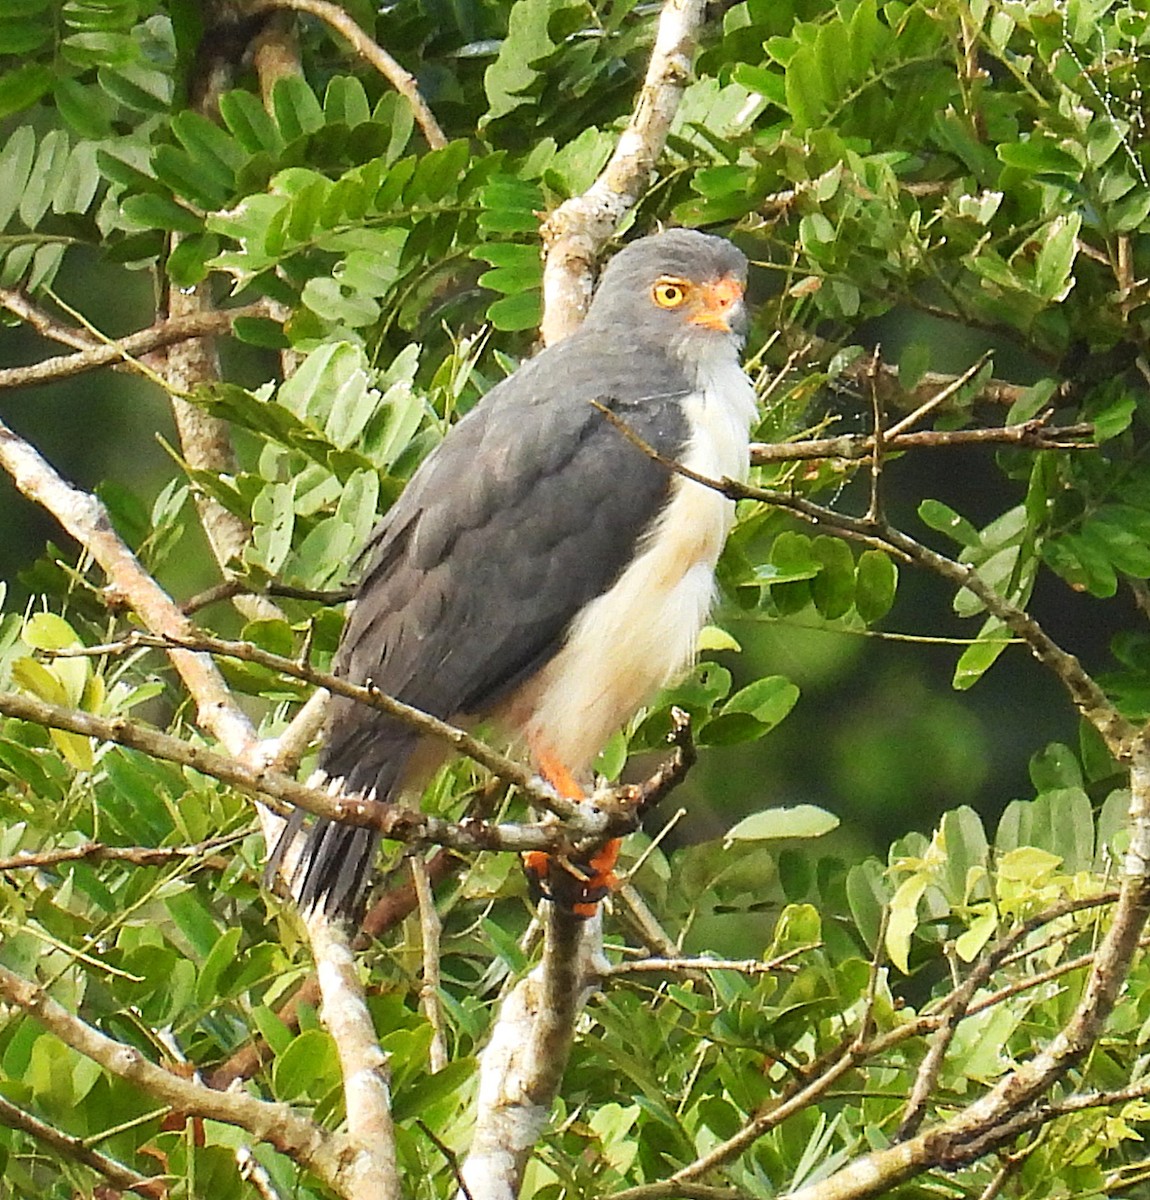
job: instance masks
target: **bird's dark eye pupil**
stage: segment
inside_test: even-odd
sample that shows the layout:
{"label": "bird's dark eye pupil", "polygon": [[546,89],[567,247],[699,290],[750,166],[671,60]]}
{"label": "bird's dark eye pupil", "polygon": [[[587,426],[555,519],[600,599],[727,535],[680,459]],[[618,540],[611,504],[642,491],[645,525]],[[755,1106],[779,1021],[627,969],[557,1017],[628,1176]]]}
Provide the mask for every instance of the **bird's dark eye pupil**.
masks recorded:
{"label": "bird's dark eye pupil", "polygon": [[675,307],[682,303],[685,297],[685,290],[683,286],[677,283],[669,282],[659,282],[654,289],[654,298],[657,304],[662,307]]}

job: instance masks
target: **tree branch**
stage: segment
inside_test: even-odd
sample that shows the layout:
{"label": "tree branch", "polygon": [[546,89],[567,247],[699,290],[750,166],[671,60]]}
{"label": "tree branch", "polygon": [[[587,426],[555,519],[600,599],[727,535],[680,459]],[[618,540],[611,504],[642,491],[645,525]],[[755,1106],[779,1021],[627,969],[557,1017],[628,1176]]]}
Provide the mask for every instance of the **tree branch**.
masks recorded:
{"label": "tree branch", "polygon": [[159,1200],[167,1196],[169,1191],[167,1181],[162,1178],[150,1178],[139,1173],[88,1145],[85,1139],[71,1135],[19,1108],[0,1096],[0,1124],[23,1132],[50,1147],[58,1153],[95,1171],[116,1189]]}
{"label": "tree branch", "polygon": [[[1093,434],[1093,426],[1087,422],[1066,426],[1051,426],[1049,412],[1028,421],[1006,426],[953,430],[930,430],[906,433],[884,438],[884,452],[891,453],[913,449],[939,449],[970,445],[1005,445],[1037,450],[1076,450],[1093,448],[1093,443],[1084,440]],[[751,449],[751,463],[758,466],[783,462],[831,459],[854,461],[868,459],[874,448],[873,435],[848,435],[827,438],[815,438],[783,443],[753,443]]]}
{"label": "tree branch", "polygon": [[285,813],[293,806],[334,821],[378,830],[386,837],[403,842],[438,844],[469,853],[485,849],[521,851],[535,849],[563,851],[569,847],[571,836],[608,837],[614,832],[603,812],[575,813],[568,832],[554,822],[530,824],[491,824],[473,819],[456,823],[403,807],[359,797],[334,795],[325,788],[310,787],[264,765],[252,766],[240,758],[207,749],[122,717],[106,718],[49,704],[33,697],[10,692],[0,692],[0,713],[49,728],[55,728],[119,744],[166,761],[175,762],[230,785],[250,795],[278,802],[273,807]]}
{"label": "tree branch", "polygon": [[[220,380],[219,360],[213,337],[206,335],[180,341],[167,349],[164,375],[171,388],[170,401],[183,457],[191,469],[217,475],[235,475],[236,463],[228,422],[186,399],[198,387]],[[241,559],[252,538],[249,523],[199,487],[193,491],[196,509],[212,554],[225,577]],[[171,288],[168,295],[169,316],[178,319],[216,312],[207,282],[188,290]],[[235,606],[247,620],[283,618],[283,612],[266,597],[244,593],[234,597]]]}
{"label": "tree branch", "polygon": [[244,837],[246,832],[204,840],[196,845],[158,848],[138,846],[120,847],[89,840],[80,846],[35,852],[26,851],[10,857],[0,858],[0,873],[26,869],[43,869],[74,861],[123,861],[139,866],[155,866],[181,858],[195,858],[232,845]]}
{"label": "tree branch", "polygon": [[421,940],[422,978],[420,990],[420,1006],[432,1030],[432,1039],[429,1051],[429,1070],[436,1074],[448,1064],[448,1058],[443,1016],[439,995],[441,982],[440,963],[440,943],[442,928],[426,863],[420,856],[413,856],[409,862],[414,890],[418,900]]}
{"label": "tree branch", "polygon": [[[103,504],[97,498],[66,483],[31,445],[0,421],[0,463],[26,497],[48,510],[68,533],[88,551],[103,570],[116,597],[127,603],[153,633],[176,639],[193,635],[193,627],[115,532]],[[258,743],[252,725],[236,703],[210,657],[173,648],[169,656],[197,706],[197,720],[204,727],[235,755],[242,755]]]}
{"label": "tree branch", "polygon": [[[152,351],[190,339],[229,332],[237,317],[267,316],[267,306],[261,302],[239,308],[192,313],[183,316],[166,318],[145,329],[107,343],[94,343],[90,335],[69,335],[61,325],[53,324],[55,338],[83,347],[74,354],[52,357],[31,365],[0,369],[0,390],[58,381],[107,365],[123,363],[132,368],[132,361]],[[28,320],[29,308],[21,303],[22,294],[0,289],[0,305]],[[44,332],[36,322],[30,321],[34,328]]]}
{"label": "tree branch", "polygon": [[343,8],[329,0],[258,0],[250,6],[252,12],[287,9],[308,14],[321,20],[346,40],[359,55],[379,72],[407,101],[428,145],[434,150],[446,146],[447,140],[437,120],[419,91],[416,79],[384,49],[368,35]]}
{"label": "tree branch", "polygon": [[461,1171],[465,1185],[457,1200],[516,1200],[529,1157],[548,1120],[571,1047],[575,1024],[599,970],[592,964],[598,953],[602,916],[583,921],[547,903],[543,960],[505,997],[481,1058],[475,1132]]}
{"label": "tree branch", "polygon": [[322,1000],[322,1016],[337,1048],[341,1068],[347,1116],[347,1139],[355,1153],[342,1167],[348,1197],[370,1200],[398,1200],[402,1196],[391,1111],[389,1070],[368,1012],[354,957],[343,925],[314,910],[307,920]]}
{"label": "tree branch", "polygon": [[263,1101],[241,1090],[219,1092],[168,1071],[149,1061],[135,1048],[113,1040],[68,1012],[40,987],[0,966],[0,996],[28,1014],[56,1037],[115,1076],[127,1080],[177,1110],[240,1127],[261,1141],[266,1141],[312,1171],[327,1185],[339,1190],[346,1144],[344,1137],[327,1134],[309,1118],[285,1104]]}
{"label": "tree branch", "polygon": [[657,24],[655,41],[644,81],[631,118],[603,172],[586,192],[563,203],[544,221],[541,232],[546,255],[543,282],[544,311],[541,332],[545,345],[555,343],[578,327],[586,313],[591,294],[593,269],[601,252],[622,219],[648,187],[690,73],[691,61],[705,9],[704,0],[665,0]]}
{"label": "tree branch", "polygon": [[13,313],[43,337],[81,350],[91,347],[96,342],[87,331],[63,324],[31,300],[28,296],[16,289],[0,288],[0,307]]}

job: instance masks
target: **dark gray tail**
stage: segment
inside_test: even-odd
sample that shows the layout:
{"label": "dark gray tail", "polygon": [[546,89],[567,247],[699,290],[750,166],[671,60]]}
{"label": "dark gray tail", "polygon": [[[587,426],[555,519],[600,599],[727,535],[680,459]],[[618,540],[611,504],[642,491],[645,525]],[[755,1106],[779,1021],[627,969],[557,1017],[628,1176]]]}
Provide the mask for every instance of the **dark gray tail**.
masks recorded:
{"label": "dark gray tail", "polygon": [[[291,880],[293,894],[303,912],[318,910],[333,916],[355,917],[362,902],[368,877],[375,858],[379,837],[376,831],[316,818],[306,832],[306,840]],[[286,852],[303,826],[306,815],[302,810],[296,810],[289,819],[269,859],[265,878],[269,886]]]}

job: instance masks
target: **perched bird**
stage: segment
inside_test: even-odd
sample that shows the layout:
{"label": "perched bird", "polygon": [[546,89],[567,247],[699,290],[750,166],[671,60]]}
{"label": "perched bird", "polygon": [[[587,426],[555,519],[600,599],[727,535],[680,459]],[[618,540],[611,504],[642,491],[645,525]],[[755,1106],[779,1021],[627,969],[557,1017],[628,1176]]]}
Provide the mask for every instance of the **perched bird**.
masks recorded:
{"label": "perched bird", "polygon": [[[335,671],[444,719],[491,718],[525,748],[537,770],[563,795],[581,797],[595,758],[611,734],[689,663],[714,595],[713,569],[733,518],[733,502],[651,457],[602,412],[603,407],[659,455],[711,478],[745,477],[755,394],[739,362],[745,326],[746,257],[727,240],[693,231],[671,230],[637,240],[616,254],[604,271],[581,329],[540,353],[487,393],[426,459],[371,535],[357,600],[340,642]],[[392,801],[427,780],[429,758],[412,728],[350,699],[332,698],[319,767],[346,790]],[[302,907],[351,912],[359,901],[379,840],[372,831],[319,820],[310,827],[296,872],[295,892]],[[615,852],[610,848],[589,862],[561,868],[541,855],[526,856],[543,894],[586,917],[609,886]],[[299,813],[284,835],[289,841],[303,822]]]}

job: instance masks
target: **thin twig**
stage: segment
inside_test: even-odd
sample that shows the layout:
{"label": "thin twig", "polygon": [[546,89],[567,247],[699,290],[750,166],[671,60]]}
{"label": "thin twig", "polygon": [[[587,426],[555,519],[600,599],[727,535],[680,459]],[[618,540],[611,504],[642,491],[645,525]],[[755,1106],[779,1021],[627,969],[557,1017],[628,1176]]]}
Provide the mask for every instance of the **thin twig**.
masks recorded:
{"label": "thin twig", "polygon": [[239,833],[209,839],[193,845],[173,847],[113,846],[94,841],[88,841],[78,846],[42,851],[27,851],[8,857],[0,858],[0,873],[28,869],[44,869],[68,862],[83,861],[124,861],[140,866],[156,866],[179,858],[196,858],[230,846],[247,836],[247,830]]}
{"label": "thin twig", "polygon": [[969,368],[938,391],[906,417],[897,422],[886,431],[886,437],[895,438],[909,431],[912,427],[954,395],[963,387],[977,376],[991,359],[992,353],[988,350]]}
{"label": "thin twig", "polygon": [[418,903],[421,937],[422,979],[420,990],[420,1006],[432,1030],[432,1037],[429,1049],[429,1065],[431,1073],[436,1074],[447,1065],[448,1060],[443,1015],[439,996],[440,980],[440,939],[442,928],[425,862],[417,855],[410,859],[411,874]]}
{"label": "thin twig", "polygon": [[0,1124],[24,1132],[63,1156],[87,1167],[99,1174],[116,1189],[159,1200],[168,1195],[168,1184],[165,1178],[149,1178],[91,1147],[85,1139],[67,1133],[18,1107],[0,1095]]}
{"label": "thin twig", "polygon": [[[240,308],[193,313],[183,317],[164,319],[146,329],[106,343],[95,343],[89,334],[83,348],[74,354],[52,357],[31,365],[0,369],[0,389],[9,389],[56,381],[112,364],[124,363],[130,366],[134,360],[154,350],[193,338],[229,332],[238,317],[266,316],[266,305],[258,303]],[[12,292],[0,292],[0,305],[25,315],[13,306]],[[78,336],[71,344],[78,344]]]}
{"label": "thin twig", "polygon": [[653,957],[604,965],[601,970],[602,977],[614,977],[640,973],[672,973],[690,971],[729,970],[752,976],[797,970],[791,960],[798,956],[819,948],[823,943],[811,943],[793,949],[771,960],[740,960],[718,959],[705,956],[697,957]]}
{"label": "thin twig", "polygon": [[284,815],[296,807],[331,820],[379,830],[385,836],[402,842],[440,844],[460,851],[546,849],[562,853],[568,846],[570,836],[609,837],[615,831],[605,813],[588,804],[584,815],[576,811],[570,833],[554,823],[492,825],[481,821],[450,822],[418,811],[357,796],[334,795],[326,789],[305,785],[266,766],[250,766],[236,757],[207,749],[122,717],[106,718],[82,711],[62,708],[26,695],[0,691],[0,713],[48,728],[55,728],[123,745],[151,756],[184,765],[259,798]]}
{"label": "thin twig", "polygon": [[[906,433],[891,437],[889,431],[883,436],[887,454],[913,449],[944,449],[973,445],[1005,445],[1037,450],[1083,450],[1095,447],[1088,439],[1093,434],[1093,425],[1088,422],[1056,427],[1048,424],[1050,413],[1013,425],[954,430],[931,430]],[[845,435],[780,443],[753,443],[750,450],[752,466],[786,462],[831,459],[854,461],[868,459],[873,453],[874,443],[871,435]]]}
{"label": "thin twig", "polygon": [[423,1120],[417,1118],[415,1123],[428,1138],[448,1163],[459,1187],[462,1200],[474,1200],[471,1192],[463,1175],[457,1156],[436,1134]]}

